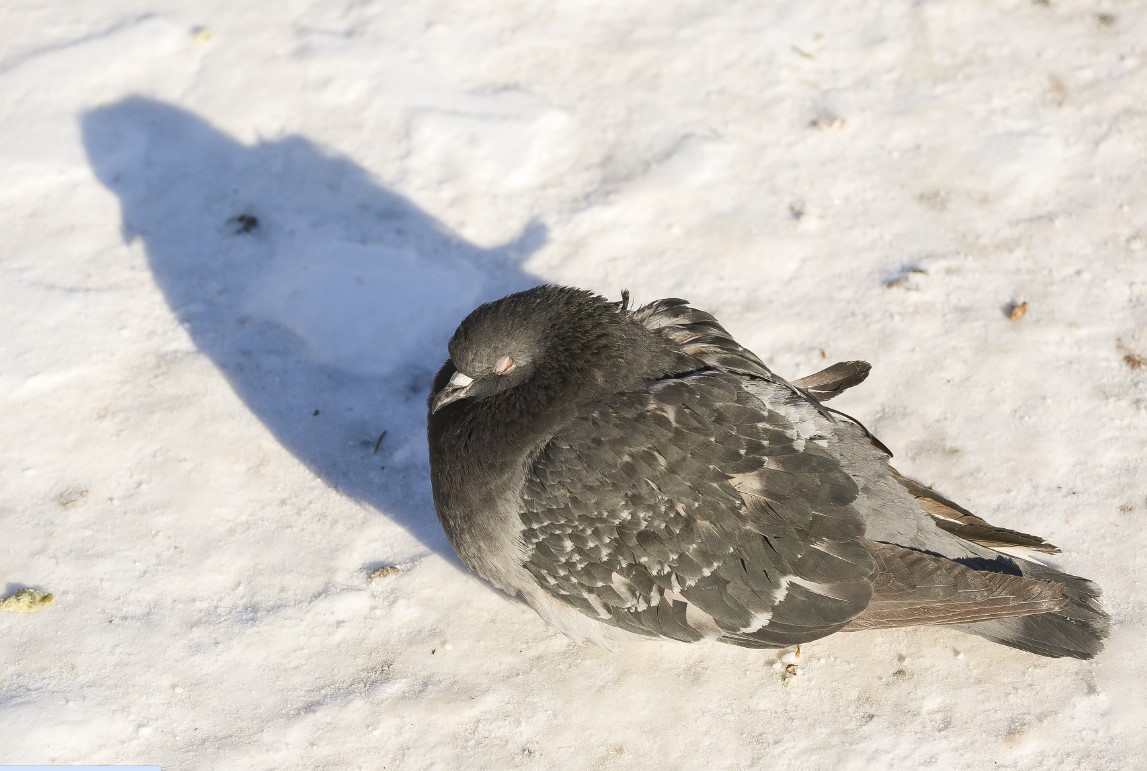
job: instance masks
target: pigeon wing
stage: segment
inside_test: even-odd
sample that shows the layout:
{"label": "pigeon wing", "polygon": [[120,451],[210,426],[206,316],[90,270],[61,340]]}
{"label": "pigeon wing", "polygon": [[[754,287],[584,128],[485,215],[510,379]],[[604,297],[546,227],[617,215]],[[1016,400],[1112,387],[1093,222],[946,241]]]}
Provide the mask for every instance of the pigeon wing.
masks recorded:
{"label": "pigeon wing", "polygon": [[653,302],[634,311],[630,315],[634,321],[663,334],[685,353],[721,370],[748,375],[784,385],[795,391],[792,385],[769,370],[757,356],[736,342],[712,315],[689,305],[687,301],[677,298],[668,298]]}
{"label": "pigeon wing", "polygon": [[1060,549],[1040,537],[1009,529],[995,526],[936,492],[931,488],[905,476],[890,466],[889,471],[893,476],[915,499],[920,509],[930,516],[940,528],[959,537],[993,549],[1018,547],[1023,550],[1053,554],[1060,553]]}
{"label": "pigeon wing", "polygon": [[865,380],[871,366],[862,361],[844,362],[802,379],[814,383],[816,387],[790,382],[772,372],[756,355],[736,342],[711,314],[690,306],[687,301],[677,298],[657,300],[630,313],[631,319],[667,337],[684,352],[719,370],[743,375],[780,385],[807,401],[822,415],[831,420],[833,415],[844,418],[861,428],[877,448],[891,457],[892,452],[852,416],[826,406],[820,403]]}
{"label": "pigeon wing", "polygon": [[781,647],[822,637],[840,629],[865,608],[871,595],[874,561],[862,544],[863,522],[851,505],[859,493],[855,482],[821,446],[800,439],[792,423],[745,390],[739,375],[707,372],[659,381],[640,391],[618,394],[588,405],[544,446],[532,464],[522,490],[525,566],[544,590],[595,619],[638,634],[694,641],[707,636],[750,647]]}

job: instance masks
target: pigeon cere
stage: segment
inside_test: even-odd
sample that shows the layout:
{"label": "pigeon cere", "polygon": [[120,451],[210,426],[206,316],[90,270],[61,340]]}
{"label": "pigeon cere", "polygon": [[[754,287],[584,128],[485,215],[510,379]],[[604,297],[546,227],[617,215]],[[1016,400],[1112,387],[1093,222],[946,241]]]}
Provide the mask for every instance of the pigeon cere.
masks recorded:
{"label": "pigeon cere", "polygon": [[713,640],[753,648],[783,648],[844,632],[939,624],[1043,656],[1090,659],[1101,650],[1110,624],[1094,582],[1049,568],[1033,557],[1060,551],[1043,539],[991,524],[890,466],[891,454],[862,424],[822,403],[866,379],[869,364],[850,360],[790,383],[733,339],[713,316],[679,299],[663,299],[636,309],[576,288],[544,285],[480,306],[462,322],[448,345],[450,357],[437,374],[429,400],[428,435],[434,502],[451,544],[469,568],[498,588],[527,602],[542,618],[574,639],[610,647],[625,639]]}

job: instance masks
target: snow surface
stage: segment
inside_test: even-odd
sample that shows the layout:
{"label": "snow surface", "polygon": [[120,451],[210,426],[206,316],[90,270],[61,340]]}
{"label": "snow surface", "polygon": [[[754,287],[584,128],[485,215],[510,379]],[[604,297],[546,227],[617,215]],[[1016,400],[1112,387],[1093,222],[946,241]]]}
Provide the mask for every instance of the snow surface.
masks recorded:
{"label": "snow surface", "polygon": [[[38,613],[0,613],[0,763],[159,763],[171,769],[367,768],[1130,768],[1147,752],[1147,537],[1147,5],[1141,0],[1039,0],[771,3],[442,1],[264,3],[7,0],[0,44],[0,231],[0,590],[44,589],[56,599]],[[797,678],[784,676],[782,653],[652,642],[612,652],[576,646],[465,572],[451,553],[432,511],[424,434],[424,397],[453,327],[475,303],[546,280],[640,300],[680,295],[711,311],[781,374],[797,378],[837,359],[871,360],[872,378],[838,401],[896,450],[898,467],[1002,525],[1039,534],[1065,548],[1053,563],[1103,585],[1115,624],[1108,650],[1093,662],[1043,659],[938,628],[840,635],[803,647]]]}

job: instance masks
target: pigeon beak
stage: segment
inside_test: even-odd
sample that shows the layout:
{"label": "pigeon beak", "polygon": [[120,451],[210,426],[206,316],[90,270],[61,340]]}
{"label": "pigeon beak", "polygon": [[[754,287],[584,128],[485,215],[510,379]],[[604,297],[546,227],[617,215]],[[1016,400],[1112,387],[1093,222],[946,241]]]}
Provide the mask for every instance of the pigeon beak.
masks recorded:
{"label": "pigeon beak", "polygon": [[444,406],[467,396],[470,387],[474,382],[473,378],[457,371],[450,379],[446,386],[436,395],[431,404],[431,413],[436,412]]}

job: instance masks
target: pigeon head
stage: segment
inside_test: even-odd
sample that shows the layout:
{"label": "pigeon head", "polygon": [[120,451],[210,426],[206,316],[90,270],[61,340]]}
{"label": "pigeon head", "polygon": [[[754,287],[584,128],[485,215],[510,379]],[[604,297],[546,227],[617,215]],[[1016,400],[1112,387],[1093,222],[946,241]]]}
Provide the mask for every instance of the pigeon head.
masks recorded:
{"label": "pigeon head", "polygon": [[438,374],[430,399],[430,414],[464,398],[472,403],[527,384],[532,406],[539,408],[557,398],[580,400],[674,368],[667,363],[678,358],[663,338],[632,322],[623,305],[582,289],[546,285],[526,290],[478,307],[461,323],[450,342],[450,359]]}
{"label": "pigeon head", "polygon": [[449,343],[450,359],[436,378],[430,404],[431,414],[461,399],[480,400],[530,382],[543,391],[552,391],[579,385],[580,379],[596,380],[589,370],[596,366],[607,368],[619,363],[630,324],[620,306],[588,291],[546,284],[478,307],[462,322]]}

